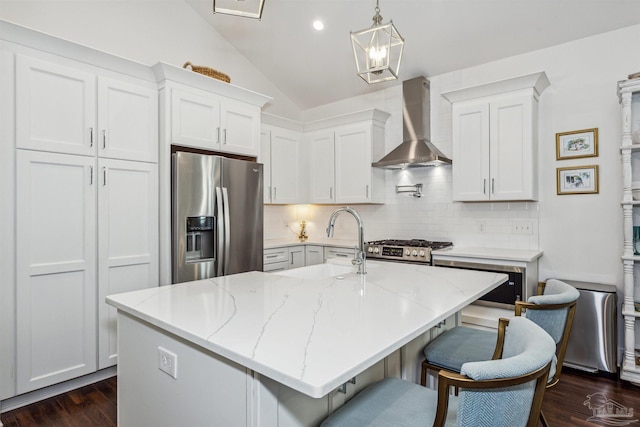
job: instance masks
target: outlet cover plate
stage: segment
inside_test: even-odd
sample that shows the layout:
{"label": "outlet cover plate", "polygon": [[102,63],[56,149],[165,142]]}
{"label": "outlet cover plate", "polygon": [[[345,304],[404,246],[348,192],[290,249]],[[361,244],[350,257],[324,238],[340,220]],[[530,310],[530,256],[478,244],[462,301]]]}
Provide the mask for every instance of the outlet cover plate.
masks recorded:
{"label": "outlet cover plate", "polygon": [[166,373],[175,379],[177,379],[177,355],[174,353],[162,347],[158,347],[158,368],[162,371]]}

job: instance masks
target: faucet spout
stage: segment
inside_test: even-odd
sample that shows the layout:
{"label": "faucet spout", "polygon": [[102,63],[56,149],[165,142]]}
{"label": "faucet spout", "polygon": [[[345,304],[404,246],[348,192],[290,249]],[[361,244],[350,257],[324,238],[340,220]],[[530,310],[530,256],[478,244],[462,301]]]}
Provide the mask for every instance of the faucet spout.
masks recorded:
{"label": "faucet spout", "polygon": [[346,212],[352,215],[356,220],[358,227],[358,247],[356,247],[356,252],[355,257],[352,261],[352,264],[358,266],[358,274],[366,274],[366,256],[364,248],[364,232],[363,223],[361,218],[357,211],[349,207],[343,207],[334,211],[331,215],[329,220],[329,224],[326,230],[328,237],[333,237],[335,222],[337,218],[341,213]]}

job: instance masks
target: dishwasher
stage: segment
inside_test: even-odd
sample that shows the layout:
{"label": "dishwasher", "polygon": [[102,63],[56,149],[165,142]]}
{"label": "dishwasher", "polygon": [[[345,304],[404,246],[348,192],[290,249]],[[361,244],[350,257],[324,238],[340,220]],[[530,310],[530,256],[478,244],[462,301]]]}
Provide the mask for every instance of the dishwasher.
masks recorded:
{"label": "dishwasher", "polygon": [[572,368],[595,373],[600,372],[617,373],[617,305],[616,286],[559,279],[575,287],[580,293],[570,335],[563,365]]}

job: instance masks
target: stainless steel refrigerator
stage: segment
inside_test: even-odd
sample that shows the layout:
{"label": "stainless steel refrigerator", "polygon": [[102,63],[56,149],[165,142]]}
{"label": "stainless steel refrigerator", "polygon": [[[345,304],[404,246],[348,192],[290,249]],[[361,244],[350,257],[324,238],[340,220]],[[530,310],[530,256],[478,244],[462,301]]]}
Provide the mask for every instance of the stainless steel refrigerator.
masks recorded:
{"label": "stainless steel refrigerator", "polygon": [[172,156],[172,284],[250,271],[263,271],[263,164],[215,156],[176,151]]}

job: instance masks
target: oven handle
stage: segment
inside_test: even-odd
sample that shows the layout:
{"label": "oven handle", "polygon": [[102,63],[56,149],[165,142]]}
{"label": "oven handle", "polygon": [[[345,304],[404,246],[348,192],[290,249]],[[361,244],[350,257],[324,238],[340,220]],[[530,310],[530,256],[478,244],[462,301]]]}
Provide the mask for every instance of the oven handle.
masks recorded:
{"label": "oven handle", "polygon": [[432,260],[432,264],[435,266],[450,267],[482,271],[497,272],[503,272],[524,273],[525,269],[522,267],[517,266],[501,265],[474,263],[462,261],[442,260]]}

